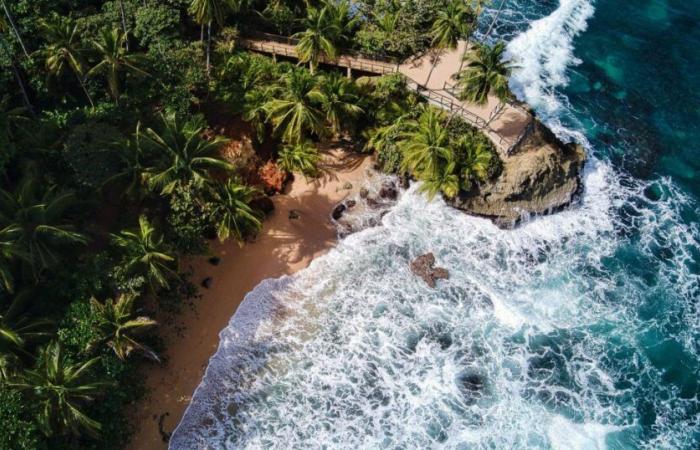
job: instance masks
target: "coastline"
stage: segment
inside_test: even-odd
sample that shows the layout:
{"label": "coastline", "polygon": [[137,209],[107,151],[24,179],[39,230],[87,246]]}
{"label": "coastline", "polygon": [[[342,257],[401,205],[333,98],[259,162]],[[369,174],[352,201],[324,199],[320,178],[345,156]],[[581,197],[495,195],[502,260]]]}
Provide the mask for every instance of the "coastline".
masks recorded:
{"label": "coastline", "polygon": [[[234,241],[212,244],[212,255],[222,258],[218,265],[209,264],[207,256],[192,260],[193,282],[199,284],[204,278],[211,277],[212,283],[209,289],[200,288],[201,297],[195,301],[195,307],[183,309],[173,322],[162,326],[161,334],[166,348],[164,365],[150,365],[146,370],[147,395],[135,406],[131,421],[136,430],[127,449],[138,450],[168,448],[161,436],[161,430],[170,433],[177,426],[219,343],[219,333],[227,324],[247,294],[263,280],[291,274],[308,266],[313,259],[325,253],[337,243],[337,231],[329,218],[333,207],[357,190],[372,162],[371,157],[335,149],[324,152],[320,177],[310,180],[297,175],[285,193],[271,197],[276,208],[265,221],[263,229],[254,241],[241,247]],[[290,210],[298,211],[299,219],[289,219]],[[348,182],[354,185],[352,189],[343,188]]]}

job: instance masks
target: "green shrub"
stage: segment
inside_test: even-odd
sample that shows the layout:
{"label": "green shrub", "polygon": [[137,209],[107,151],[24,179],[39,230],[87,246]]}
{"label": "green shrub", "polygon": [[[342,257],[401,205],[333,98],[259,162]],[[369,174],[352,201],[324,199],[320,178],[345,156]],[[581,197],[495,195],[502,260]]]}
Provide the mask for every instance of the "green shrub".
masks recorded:
{"label": "green shrub", "polygon": [[6,386],[0,385],[0,450],[32,450],[44,447],[43,440],[41,435],[30,417],[31,415],[29,405],[19,392]]}
{"label": "green shrub", "polygon": [[122,163],[117,152],[117,147],[123,139],[121,133],[113,126],[98,122],[78,125],[70,132],[65,142],[63,152],[64,159],[68,167],[72,169],[77,184],[93,188],[99,188],[109,178],[120,170]]}

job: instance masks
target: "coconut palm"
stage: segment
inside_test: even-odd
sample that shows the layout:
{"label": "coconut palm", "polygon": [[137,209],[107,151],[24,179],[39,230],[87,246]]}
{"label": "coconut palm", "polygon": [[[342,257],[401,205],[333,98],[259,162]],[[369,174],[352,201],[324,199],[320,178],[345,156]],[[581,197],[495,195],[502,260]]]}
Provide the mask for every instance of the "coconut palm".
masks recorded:
{"label": "coconut palm", "polygon": [[58,433],[70,432],[78,436],[83,430],[95,436],[101,428],[100,423],[89,417],[81,410],[84,405],[91,401],[111,384],[103,381],[95,381],[90,375],[90,369],[100,362],[100,358],[94,358],[84,362],[72,363],[63,352],[60,343],[52,342],[43,349],[39,355],[34,368],[23,372],[18,379],[7,384],[26,393],[37,405],[37,422],[43,432],[48,436]]}
{"label": "coconut palm", "polygon": [[447,48],[454,49],[457,47],[459,40],[466,39],[471,34],[473,25],[475,19],[474,12],[463,0],[451,0],[444,9],[438,11],[436,19],[431,29],[432,45],[439,48]]}
{"label": "coconut palm", "polygon": [[488,178],[489,170],[493,162],[494,154],[492,150],[483,142],[475,142],[472,138],[465,136],[458,140],[455,145],[456,151],[460,157],[460,167],[463,184],[463,189],[470,189],[473,183],[486,180]]}
{"label": "coconut palm", "polygon": [[213,186],[211,196],[212,216],[216,224],[216,230],[218,238],[222,242],[231,237],[242,242],[249,233],[259,231],[262,225],[261,215],[250,206],[251,201],[259,194],[258,190],[252,187],[241,184],[236,179],[230,179],[223,183],[218,183]]}
{"label": "coconut palm", "polygon": [[136,299],[136,294],[121,294],[116,301],[109,299],[102,303],[93,298],[90,301],[90,305],[98,320],[98,326],[103,338],[119,358],[124,360],[134,351],[140,351],[155,360],[159,361],[157,354],[147,346],[136,340],[136,335],[143,333],[157,324],[154,320],[143,316],[134,317],[134,303]]}
{"label": "coconut palm", "polygon": [[0,383],[9,380],[21,361],[28,361],[33,358],[27,345],[34,344],[51,335],[50,330],[52,323],[45,319],[35,320],[31,319],[24,313],[33,293],[29,288],[15,295],[8,306],[0,312]]}
{"label": "coconut palm", "polygon": [[268,102],[272,99],[277,87],[272,86],[259,86],[246,91],[244,95],[243,112],[243,119],[252,125],[254,133],[259,143],[262,143],[265,136],[265,128],[267,120],[267,113],[265,107]]}
{"label": "coconut palm", "polygon": [[316,79],[307,72],[302,70],[293,70],[283,76],[282,81],[282,87],[275,98],[266,103],[265,108],[276,132],[282,135],[284,141],[292,144],[302,142],[309,133],[320,135],[324,134],[323,119],[323,114],[319,107],[323,100],[323,96],[316,86]]}
{"label": "coconut palm", "polygon": [[460,185],[458,176],[455,172],[456,164],[453,160],[440,165],[435,173],[422,180],[419,191],[426,194],[431,201],[439,192],[449,198],[454,198],[459,192]]}
{"label": "coconut palm", "polygon": [[335,42],[341,32],[339,26],[333,21],[332,13],[330,9],[326,7],[320,8],[309,7],[307,11],[307,16],[304,22],[305,30],[292,35],[299,40],[296,46],[297,55],[301,63],[309,63],[309,67],[312,74],[314,73],[319,63],[322,59],[332,60],[336,59],[338,53]]}
{"label": "coconut palm", "polygon": [[16,258],[18,256],[14,245],[18,231],[14,226],[6,225],[0,228],[0,289],[12,293],[14,288],[13,262]]}
{"label": "coconut palm", "polygon": [[210,71],[211,37],[212,25],[213,21],[220,27],[224,27],[224,20],[228,10],[239,10],[244,2],[227,0],[192,0],[189,9],[190,15],[191,13],[195,20],[201,27],[201,34],[200,38],[203,40],[204,27],[206,23],[207,29],[206,62],[206,69],[208,75]]}
{"label": "coconut palm", "polygon": [[[87,238],[76,230],[66,217],[68,211],[76,202],[75,196],[69,191],[58,191],[54,186],[44,187],[33,175],[27,174],[13,193],[0,189],[0,224],[5,252],[10,251],[24,261],[32,268],[34,275],[38,278],[43,270],[59,263],[62,258],[61,251],[67,246],[87,243]],[[7,245],[11,242],[11,248]]]}
{"label": "coconut palm", "polygon": [[460,99],[479,104],[485,104],[490,94],[495,95],[501,101],[507,101],[512,95],[508,86],[508,79],[515,66],[504,60],[505,43],[500,42],[492,47],[485,45],[478,45],[467,53],[465,59],[468,63],[467,67],[456,75],[457,85],[461,90]]}
{"label": "coconut palm", "polygon": [[143,150],[138,141],[140,134],[140,130],[141,124],[138,122],[134,140],[127,140],[117,147],[118,155],[123,165],[121,170],[106,180],[103,186],[118,186],[121,191],[122,197],[130,198],[137,201],[141,199],[143,194],[144,174],[145,170]]}
{"label": "coconut palm", "polygon": [[321,101],[322,109],[326,117],[326,121],[330,124],[332,132],[337,135],[341,132],[342,128],[351,128],[347,125],[351,123],[364,111],[358,104],[360,100],[355,84],[350,80],[336,73],[322,77],[318,84],[318,88],[322,96]]}
{"label": "coconut palm", "polygon": [[145,216],[140,216],[139,221],[139,227],[135,230],[125,230],[113,236],[114,243],[125,251],[125,258],[123,266],[127,273],[136,274],[143,274],[147,279],[152,289],[159,287],[167,288],[169,284],[168,280],[177,276],[177,272],[173,267],[176,261],[174,256],[170,254],[170,250],[164,243],[163,237],[158,234],[155,229]]}
{"label": "coconut palm", "polygon": [[77,26],[69,17],[55,16],[50,20],[43,20],[40,24],[48,44],[46,48],[41,52],[45,60],[45,66],[48,74],[57,78],[62,77],[68,67],[76,77],[90,104],[94,107],[93,101],[86,88],[84,82],[85,66],[83,55],[85,50],[81,47],[78,41],[77,31]]}
{"label": "coconut palm", "polygon": [[219,149],[227,140],[221,137],[216,137],[209,140],[201,136],[204,129],[202,121],[194,119],[182,121],[174,113],[165,115],[161,115],[162,129],[159,133],[148,127],[143,131],[137,130],[139,146],[148,151],[160,156],[154,165],[145,169],[144,176],[150,188],[159,189],[162,194],[171,194],[177,187],[191,183],[200,188],[211,180],[211,170],[229,171],[233,169],[232,165],[219,157]]}
{"label": "coconut palm", "polygon": [[352,7],[349,1],[345,0],[326,0],[322,3],[324,8],[327,9],[330,22],[337,28],[337,33],[333,41],[336,47],[344,47],[350,44],[352,35],[361,22],[360,17],[352,14]]}
{"label": "coconut palm", "polygon": [[297,144],[284,146],[279,153],[277,163],[280,168],[290,173],[299,172],[306,176],[312,177],[318,175],[318,164],[321,158],[319,153],[315,146],[309,141],[304,141]]}
{"label": "coconut palm", "polygon": [[453,160],[453,152],[450,147],[448,131],[443,126],[444,115],[434,108],[429,108],[420,116],[418,120],[410,124],[410,129],[401,136],[400,147],[403,153],[402,170],[409,172],[422,179],[434,178],[440,173],[439,169],[445,164]]}
{"label": "coconut palm", "polygon": [[111,30],[105,29],[100,32],[100,40],[93,41],[93,46],[101,58],[99,62],[87,72],[87,76],[103,75],[107,81],[109,93],[117,103],[121,92],[120,87],[120,78],[122,73],[126,72],[144,76],[148,76],[148,73],[139,67],[144,61],[143,55],[129,54],[125,46],[127,35],[117,27]]}

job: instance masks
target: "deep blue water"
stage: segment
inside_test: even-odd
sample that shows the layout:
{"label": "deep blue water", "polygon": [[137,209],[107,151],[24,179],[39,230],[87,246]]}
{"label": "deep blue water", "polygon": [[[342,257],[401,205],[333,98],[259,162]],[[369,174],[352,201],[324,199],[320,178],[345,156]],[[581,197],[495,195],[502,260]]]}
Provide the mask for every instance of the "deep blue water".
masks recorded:
{"label": "deep blue water", "polygon": [[[387,448],[700,449],[700,250],[698,161],[700,136],[700,2],[696,0],[506,0],[490,39],[504,38],[517,65],[511,86],[562,138],[579,140],[591,154],[584,178],[585,190],[579,205],[553,216],[536,218],[513,231],[501,231],[487,221],[458,213],[439,200],[428,202],[412,187],[379,226],[346,237],[335,249],[295,276],[265,281],[250,293],[222,334],[220,346],[171,441],[171,448]],[[408,261],[430,250],[451,276],[432,290],[409,272]],[[484,33],[496,11],[492,9],[481,26]]]}

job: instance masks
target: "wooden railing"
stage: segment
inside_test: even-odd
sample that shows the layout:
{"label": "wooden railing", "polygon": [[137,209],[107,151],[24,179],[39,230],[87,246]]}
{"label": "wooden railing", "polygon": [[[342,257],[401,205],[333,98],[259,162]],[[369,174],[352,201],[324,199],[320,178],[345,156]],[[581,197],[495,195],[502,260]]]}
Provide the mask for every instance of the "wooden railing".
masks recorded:
{"label": "wooden railing", "polygon": [[[501,103],[491,112],[487,120],[468,110],[458,98],[457,87],[453,84],[445,82],[443,90],[450,95],[431,89],[403,74],[402,75],[406,80],[406,86],[427,100],[428,102],[459,116],[471,125],[483,131],[508,155],[512,155],[520,144],[534,128],[534,119],[529,123],[515,139],[511,141],[490,127],[490,122],[505,108],[506,102]],[[319,62],[381,75],[399,73],[399,65],[388,58],[379,58],[375,56],[358,53],[345,53],[334,60],[323,58]],[[267,33],[256,32],[248,34],[252,37],[243,39],[244,46],[251,50],[274,55],[299,59],[295,47],[299,40],[292,37],[276,35]],[[524,110],[522,106],[512,102],[507,102],[509,105]]]}
{"label": "wooden railing", "polygon": [[[334,60],[330,60],[322,57],[319,62],[344,67],[360,71],[383,75],[397,72],[398,68],[395,64],[391,65],[384,62],[364,59],[360,59],[344,54]],[[291,44],[278,45],[275,41],[261,41],[244,39],[244,44],[248,49],[274,55],[298,59],[298,55],[295,48],[290,46]]]}

